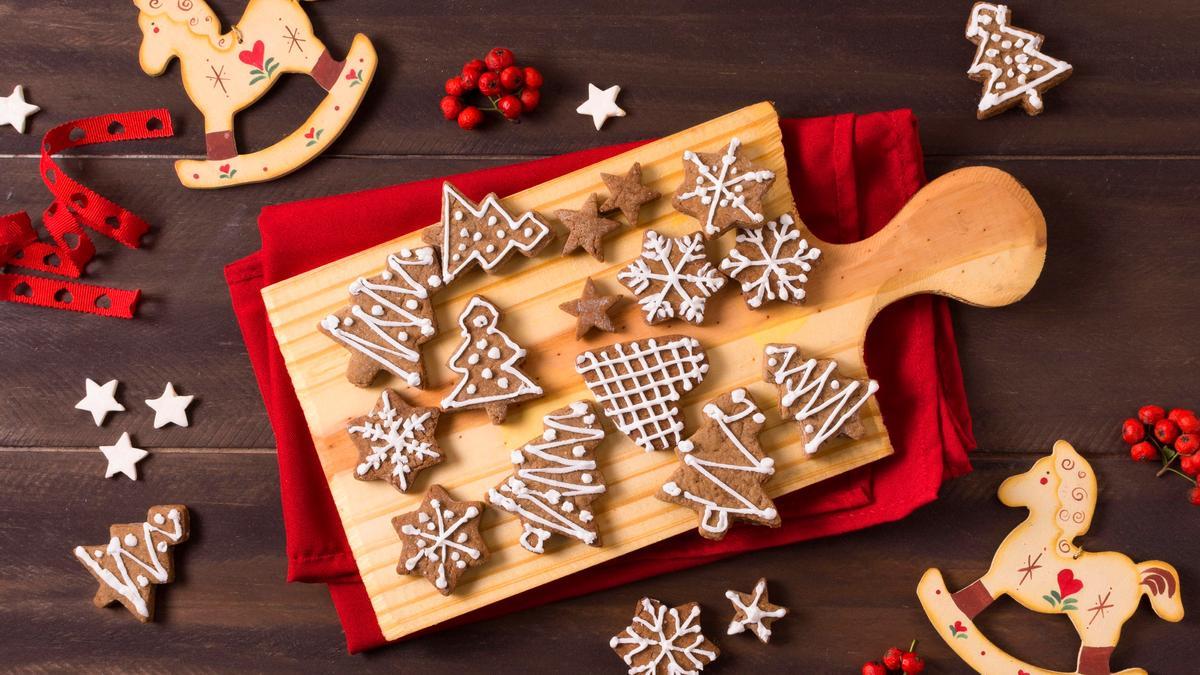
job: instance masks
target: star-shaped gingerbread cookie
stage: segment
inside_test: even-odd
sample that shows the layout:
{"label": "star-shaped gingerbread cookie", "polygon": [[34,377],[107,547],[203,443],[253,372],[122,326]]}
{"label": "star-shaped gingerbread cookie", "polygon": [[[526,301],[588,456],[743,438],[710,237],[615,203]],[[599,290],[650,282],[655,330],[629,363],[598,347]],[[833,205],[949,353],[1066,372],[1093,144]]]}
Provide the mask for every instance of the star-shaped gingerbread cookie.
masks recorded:
{"label": "star-shaped gingerbread cookie", "polygon": [[788,613],[788,608],[769,603],[766,578],[759,578],[753,593],[743,593],[732,590],[726,591],[725,595],[731,602],[736,612],[727,630],[728,635],[740,634],[750,629],[762,643],[767,644],[772,633],[771,626],[775,621]]}
{"label": "star-shaped gingerbread cookie", "polygon": [[609,333],[617,331],[608,313],[619,300],[621,296],[617,295],[599,295],[593,281],[589,276],[585,283],[582,294],[579,299],[560,304],[559,309],[577,318],[576,337],[581,340],[593,327]]}
{"label": "star-shaped gingerbread cookie", "polygon": [[601,173],[601,177],[610,194],[600,207],[601,212],[620,210],[632,228],[639,225],[641,207],[659,198],[661,193],[645,186],[642,181],[642,168],[640,162],[635,162],[624,175]]}
{"label": "star-shaped gingerbread cookie", "polygon": [[444,456],[434,436],[441,409],[434,407],[413,407],[406,403],[395,390],[385,389],[370,414],[350,420],[347,430],[359,453],[359,461],[353,475],[359,480],[385,480],[402,492],[407,491],[419,471],[442,462]]}
{"label": "star-shaped gingerbread cookie", "polygon": [[593,193],[585,201],[579,210],[560,209],[555,211],[555,216],[569,231],[562,252],[563,256],[569,254],[577,249],[582,248],[599,261],[604,262],[602,239],[611,232],[621,227],[619,222],[601,216],[599,212],[599,197]]}
{"label": "star-shaped gingerbread cookie", "polygon": [[479,519],[485,505],[481,502],[454,500],[441,485],[434,485],[428,490],[420,507],[416,510],[393,518],[392,522],[402,541],[402,551],[397,569],[398,573],[424,576],[442,595],[449,595],[468,568],[482,565],[490,555],[479,529]]}
{"label": "star-shaped gingerbread cookie", "polygon": [[763,202],[776,177],[772,171],[758,169],[741,152],[740,139],[733,137],[724,153],[696,153],[689,150],[684,153],[685,176],[675,195],[672,203],[676,210],[699,219],[706,239],[719,236],[732,227],[757,228],[765,222]]}

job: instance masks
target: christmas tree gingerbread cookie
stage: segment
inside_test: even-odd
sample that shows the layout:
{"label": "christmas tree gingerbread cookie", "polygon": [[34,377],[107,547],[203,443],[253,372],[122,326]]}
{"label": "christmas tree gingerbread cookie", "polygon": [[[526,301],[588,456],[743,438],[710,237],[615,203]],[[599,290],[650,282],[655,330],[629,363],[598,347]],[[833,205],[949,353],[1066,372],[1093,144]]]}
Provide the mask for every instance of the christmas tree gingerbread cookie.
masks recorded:
{"label": "christmas tree gingerbread cookie", "polygon": [[441,279],[447,284],[475,265],[492,274],[496,273],[496,267],[515,253],[528,257],[534,256],[553,239],[553,232],[540,216],[533,212],[526,212],[516,219],[502,206],[495,194],[488,194],[478,205],[472,202],[447,181],[443,186],[441,223],[425,230],[422,235],[425,242],[440,249],[442,266]]}
{"label": "christmas tree gingerbread cookie", "polygon": [[834,436],[841,435],[853,439],[861,438],[865,431],[858,412],[869,398],[878,391],[879,385],[873,380],[858,381],[836,377],[837,363],[831,360],[804,359],[797,345],[783,344],[768,344],[764,350],[764,378],[776,385],[780,392],[780,408],[783,415],[800,423],[805,450],[809,454],[815,453],[825,441]]}
{"label": "christmas tree gingerbread cookie", "polygon": [[93,576],[100,585],[92,602],[97,608],[118,602],[143,623],[151,621],[154,613],[155,585],[168,583],[174,580],[174,568],[171,552],[172,547],[186,541],[190,533],[188,508],[182,505],[162,505],[150,507],[145,522],[111,525],[109,542],[104,544],[75,547],[74,556]]}
{"label": "christmas tree gingerbread cookie", "polygon": [[672,203],[676,210],[692,216],[701,222],[703,235],[708,238],[717,237],[733,227],[756,228],[764,222],[763,202],[775,179],[773,172],[756,168],[744,155],[739,138],[733,137],[723,153],[697,153],[689,150],[684,153],[685,176],[674,196]]}
{"label": "christmas tree gingerbread cookie", "polygon": [[543,419],[544,433],[511,453],[515,473],[488,492],[488,501],[498,508],[516,514],[522,523],[521,546],[533,553],[543,553],[545,541],[555,534],[571,537],[591,546],[600,546],[600,539],[590,504],[607,490],[593,453],[606,435],[590,403],[579,401],[547,414]]}
{"label": "christmas tree gingerbread cookie", "polygon": [[774,472],[774,462],[759,445],[758,436],[766,419],[744,389],[738,388],[704,405],[700,431],[675,446],[680,465],[656,495],[658,499],[682,505],[700,513],[699,533],[707,539],[722,540],[734,519],[777,528],[781,521],[773,502],[762,487]]}
{"label": "christmas tree gingerbread cookie", "polygon": [[479,520],[484,508],[483,502],[455,501],[441,485],[434,485],[427,492],[419,509],[394,517],[392,523],[402,542],[401,556],[397,569],[398,573],[424,576],[443,596],[452,593],[460,577],[470,568],[485,564],[490,554],[479,530]]}
{"label": "christmas tree gingerbread cookie", "polygon": [[486,410],[493,424],[502,424],[505,418],[508,406],[542,396],[544,390],[519,368],[528,352],[498,328],[499,310],[482,296],[473,296],[458,318],[463,341],[448,361],[449,369],[460,376],[454,388],[440,403],[446,411],[482,408]]}
{"label": "christmas tree gingerbread cookie", "polygon": [[679,318],[696,325],[703,324],[707,299],[723,287],[726,280],[708,260],[703,238],[697,233],[674,238],[663,236],[653,230],[648,230],[644,236],[642,253],[617,274],[618,280],[636,295],[645,315],[646,325],[653,325]]}
{"label": "christmas tree gingerbread cookie", "polygon": [[443,453],[436,441],[435,432],[441,411],[437,408],[409,406],[394,390],[384,389],[372,412],[350,421],[346,429],[360,455],[354,473],[355,478],[362,481],[381,480],[389,482],[399,491],[406,492],[419,472],[443,461]]}
{"label": "christmas tree gingerbread cookie", "polygon": [[388,370],[410,386],[423,388],[427,385],[420,347],[437,333],[431,295],[443,286],[437,254],[432,247],[405,249],[388,256],[386,268],[374,277],[357,279],[349,286],[349,293],[355,304],[326,317],[318,324],[321,331],[344,346],[352,354],[347,369],[347,380],[359,387],[370,386],[380,371]]}
{"label": "christmas tree gingerbread cookie", "polygon": [[[1157,560],[1136,563],[1122,553],[1084,551],[1073,540],[1087,533],[1094,516],[1098,491],[1096,475],[1089,463],[1066,441],[1059,440],[1050,455],[1037,460],[1027,472],[1006,479],[999,487],[999,498],[1006,506],[1029,509],[1029,516],[1001,542],[986,574],[957,592],[950,593],[938,569],[928,569],[918,584],[917,596],[937,632],[968,665],[982,673],[1025,673],[1029,675],[1064,675],[1026,663],[996,646],[981,633],[973,620],[1001,595],[1007,595],[1029,610],[1045,614],[1059,614],[1068,617],[1081,639],[1075,675],[1107,675],[1112,672],[1110,661],[1125,622],[1134,614],[1143,595],[1148,598],[1151,609],[1162,619],[1178,623],[1184,616],[1179,576],[1173,565]],[[1141,669],[1125,669],[1120,673],[1146,673]]]}
{"label": "christmas tree gingerbread cookie", "polygon": [[1069,63],[1053,58],[1040,51],[1043,35],[1009,25],[1009,8],[1005,5],[977,1],[972,8],[965,35],[967,39],[977,45],[977,51],[968,72],[970,78],[984,84],[984,90],[977,109],[977,117],[982,120],[999,114],[1019,104],[1032,116],[1043,112],[1045,92],[1063,82],[1072,74],[1073,68]]}
{"label": "christmas tree gingerbread cookie", "polygon": [[[139,11],[138,24],[143,36],[138,59],[144,72],[152,76],[163,75],[171,61],[178,57],[184,86],[190,99],[203,113],[207,153],[205,161],[179,160],[174,167],[183,185],[193,188],[216,188],[272,180],[295,170],[317,157],[342,133],[357,110],[375,74],[378,57],[368,37],[357,34],[345,59],[337,61],[313,32],[312,25],[301,3],[294,0],[250,0],[240,21],[229,31],[223,33],[219,18],[204,0],[133,0]],[[235,141],[234,116],[263,97],[284,73],[308,74],[327,94],[301,126],[271,147],[248,154],[240,154]]]}

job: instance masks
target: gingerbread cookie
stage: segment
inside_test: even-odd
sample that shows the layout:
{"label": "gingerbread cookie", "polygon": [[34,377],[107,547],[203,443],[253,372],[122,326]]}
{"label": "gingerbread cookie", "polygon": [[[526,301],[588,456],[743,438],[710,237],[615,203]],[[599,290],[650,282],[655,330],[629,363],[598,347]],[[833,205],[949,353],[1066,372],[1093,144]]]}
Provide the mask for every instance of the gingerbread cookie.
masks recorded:
{"label": "gingerbread cookie", "polygon": [[599,197],[593,192],[585,201],[581,208],[575,211],[563,209],[555,210],[555,216],[568,230],[568,235],[562,251],[562,255],[567,255],[581,247],[598,261],[604,262],[602,241],[604,237],[621,226],[619,222],[604,217],[599,214]]}
{"label": "gingerbread cookie", "polygon": [[642,176],[642,165],[636,161],[624,175],[601,173],[601,177],[610,194],[600,207],[601,212],[620,210],[631,227],[639,226],[641,207],[659,198],[662,193],[644,186]]}
{"label": "gingerbread cookie", "polygon": [[733,227],[758,228],[764,221],[763,202],[776,177],[772,171],[757,169],[740,151],[740,139],[733,137],[724,153],[696,153],[689,150],[683,154],[685,170],[684,180],[677,190],[672,203],[676,210],[692,216],[701,222],[704,235],[709,238],[716,237]]}
{"label": "gingerbread cookie", "polygon": [[736,245],[720,263],[720,270],[740,284],[746,304],[752,309],[761,308],[764,302],[778,299],[798,305],[803,304],[806,297],[804,286],[808,281],[808,274],[821,255],[820,248],[810,248],[791,214],[785,214],[776,221],[770,221],[763,227],[756,229],[739,229],[736,238]]}
{"label": "gingerbread cookie", "polygon": [[1044,108],[1044,93],[1066,80],[1073,72],[1071,64],[1053,58],[1040,51],[1044,37],[1037,33],[1009,25],[1009,10],[1008,6],[977,1],[972,8],[966,31],[966,38],[978,47],[968,73],[970,79],[983,83],[984,89],[977,110],[977,118],[981,120],[997,115],[1019,104],[1030,116],[1040,114]]}
{"label": "gingerbread cookie", "polygon": [[687,336],[670,335],[614,344],[603,348],[582,353],[576,358],[576,369],[607,415],[619,429],[647,452],[674,447],[681,440],[683,427],[678,405],[683,393],[691,390],[702,382],[709,368],[705,352],[698,340]]}
{"label": "gingerbread cookie", "polygon": [[490,274],[502,262],[518,252],[527,257],[535,255],[554,238],[551,228],[534,212],[527,212],[515,219],[500,204],[495,193],[489,194],[477,205],[461,194],[454,186],[447,182],[443,184],[442,217],[439,225],[426,229],[422,236],[425,243],[438,247],[441,254],[441,280],[447,284],[476,264]]}
{"label": "gingerbread cookie", "polygon": [[577,318],[576,338],[581,339],[593,328],[608,332],[617,332],[609,313],[620,297],[615,295],[599,295],[592,279],[588,277],[585,283],[582,294],[579,299],[560,304],[559,309]]}
{"label": "gingerbread cookie", "polygon": [[756,584],[754,592],[750,594],[729,590],[724,593],[734,607],[735,615],[728,627],[727,635],[743,634],[749,627],[763,644],[768,644],[772,631],[771,627],[774,622],[788,613],[788,608],[769,603],[766,578],[760,578]]}
{"label": "gingerbread cookie", "polygon": [[643,238],[643,249],[639,257],[618,273],[617,278],[639,298],[639,304],[645,312],[646,323],[651,326],[678,317],[697,326],[703,323],[707,299],[724,286],[725,279],[708,260],[703,239],[699,233],[672,238],[663,236],[649,229]]}
{"label": "gingerbread cookie", "polygon": [[859,414],[860,409],[879,388],[878,382],[869,379],[864,381],[845,379],[836,377],[837,363],[832,360],[805,359],[800,355],[798,346],[787,344],[768,344],[764,350],[765,379],[777,386],[780,392],[780,408],[784,417],[793,419],[800,423],[806,452],[810,454],[817,452],[823,442],[837,434],[858,440],[866,433]]}
{"label": "gingerbread cookie", "polygon": [[702,634],[699,620],[700,608],[696,601],[669,609],[656,599],[645,597],[638,602],[633,619],[628,627],[610,640],[610,646],[623,660],[628,667],[628,675],[696,675],[719,656],[720,650]]}
{"label": "gingerbread cookie", "polygon": [[396,391],[385,389],[380,396],[380,400],[369,414],[350,420],[347,430],[360,455],[354,474],[358,480],[385,480],[402,492],[406,492],[419,471],[442,462],[443,455],[434,436],[440,413],[438,408],[409,406]]}
{"label": "gingerbread cookie", "polygon": [[379,371],[389,370],[411,386],[422,388],[427,386],[420,347],[434,336],[436,328],[431,295],[443,285],[437,253],[432,247],[415,249],[403,249],[387,257],[387,267],[378,275],[368,278],[359,278],[349,285],[349,291],[354,304],[334,314],[326,316],[319,324],[320,330],[350,351],[351,357],[347,370],[347,380],[359,387],[369,387]]}
{"label": "gingerbread cookie", "polygon": [[172,547],[187,540],[190,533],[188,507],[181,505],[161,505],[149,508],[145,522],[113,525],[109,529],[110,539],[106,544],[74,547],[74,555],[100,583],[92,604],[101,608],[118,601],[142,623],[152,621],[154,609],[154,585],[169,583],[174,580],[174,568],[171,552]]}
{"label": "gingerbread cookie", "polygon": [[467,569],[481,565],[489,558],[489,552],[479,530],[479,522],[484,506],[482,502],[455,501],[441,485],[432,485],[426,493],[423,502],[417,510],[394,517],[391,522],[402,540],[401,556],[397,568],[398,573],[424,576],[443,595],[449,595]]}
{"label": "gingerbread cookie", "polygon": [[510,454],[515,468],[514,474],[488,493],[488,501],[498,508],[516,514],[522,523],[521,546],[533,553],[544,553],[544,542],[554,533],[572,537],[592,546],[601,546],[593,513],[589,509],[590,504],[607,490],[603,476],[599,471],[593,452],[606,435],[589,402],[580,401],[547,414],[543,419],[544,433]]}
{"label": "gingerbread cookie", "polygon": [[494,424],[503,424],[508,406],[522,401],[540,397],[544,391],[519,368],[528,352],[498,328],[499,310],[480,295],[471,298],[458,319],[463,341],[448,361],[449,369],[461,376],[452,390],[440,403],[446,411],[485,408]]}
{"label": "gingerbread cookie", "polygon": [[658,499],[682,505],[700,513],[699,533],[707,539],[721,540],[725,535],[734,519],[777,528],[782,520],[762,485],[774,474],[774,462],[759,445],[757,438],[766,419],[746,391],[738,388],[704,405],[700,431],[675,446],[680,465],[656,495]]}

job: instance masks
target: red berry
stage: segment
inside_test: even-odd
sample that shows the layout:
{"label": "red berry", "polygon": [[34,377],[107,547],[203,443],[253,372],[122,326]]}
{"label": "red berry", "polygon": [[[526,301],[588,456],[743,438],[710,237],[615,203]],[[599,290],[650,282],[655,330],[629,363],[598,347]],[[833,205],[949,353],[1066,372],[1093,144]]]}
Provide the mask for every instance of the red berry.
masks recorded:
{"label": "red berry", "polygon": [[1131,445],[1144,439],[1145,435],[1145,427],[1138,419],[1128,418],[1122,424],[1122,438],[1124,442]]}
{"label": "red berry", "polygon": [[1174,442],[1174,447],[1177,452],[1183,455],[1195,455],[1200,448],[1200,436],[1189,434],[1181,434]]}
{"label": "red berry", "polygon": [[1130,450],[1131,458],[1136,461],[1151,461],[1159,459],[1159,455],[1157,450],[1151,442],[1143,441],[1133,445]]}
{"label": "red berry", "polygon": [[1165,418],[1165,412],[1162,407],[1155,405],[1147,405],[1142,407],[1138,411],[1138,417],[1143,423],[1152,425]]}
{"label": "red berry", "polygon": [[890,670],[898,670],[901,668],[901,664],[904,653],[903,651],[896,647],[891,647],[886,651],[882,661],[885,666]]}
{"label": "red berry", "polygon": [[1169,411],[1167,418],[1177,423],[1180,416],[1187,415],[1195,416],[1195,411],[1189,409],[1175,408]]}
{"label": "red berry", "polygon": [[477,84],[478,76],[474,71],[466,71],[459,76],[464,92],[470,91],[476,88]]}
{"label": "red berry", "polygon": [[918,655],[911,652],[905,652],[902,658],[901,665],[901,670],[907,675],[912,675],[922,673],[925,668],[925,661]]}
{"label": "red berry", "polygon": [[1186,474],[1194,478],[1200,473],[1200,455],[1193,454],[1189,455],[1182,455],[1180,461],[1180,469]]}
{"label": "red berry", "polygon": [[528,86],[522,90],[519,97],[523,108],[526,112],[536,109],[540,101],[540,95],[539,91],[535,89],[530,89]]}
{"label": "red berry", "polygon": [[522,69],[516,66],[509,66],[501,71],[500,76],[500,82],[505,89],[511,92],[520,89],[524,82],[524,73]]}
{"label": "red berry", "polygon": [[467,106],[458,114],[457,121],[459,126],[463,129],[468,130],[476,128],[484,119],[483,113],[476,106]]}
{"label": "red berry", "polygon": [[489,71],[485,71],[478,76],[477,84],[480,92],[487,96],[495,96],[502,93],[501,86],[501,78],[494,73]]}
{"label": "red berry", "polygon": [[862,675],[888,675],[888,670],[882,663],[876,662],[869,662],[863,665],[861,672]]}
{"label": "red berry", "polygon": [[472,59],[463,66],[462,72],[473,71],[478,75],[487,69],[487,67],[484,61],[480,59]]}
{"label": "red berry", "polygon": [[1178,426],[1174,421],[1167,419],[1160,419],[1154,426],[1153,432],[1155,437],[1161,442],[1168,445],[1172,444],[1180,434],[1180,430]]}
{"label": "red berry", "polygon": [[1175,421],[1183,433],[1192,434],[1200,433],[1200,419],[1194,414],[1186,413],[1180,415]]}
{"label": "red berry", "polygon": [[452,77],[447,80],[444,86],[445,91],[447,95],[458,97],[463,95],[466,90],[460,77]]}
{"label": "red berry", "polygon": [[[1195,505],[1200,506],[1200,486],[1191,489],[1189,493],[1189,500],[1191,504]],[[866,672],[864,669],[864,673]]]}
{"label": "red berry", "polygon": [[540,89],[543,84],[543,76],[535,67],[524,67],[524,80],[526,87],[534,89]]}
{"label": "red berry", "polygon": [[513,65],[515,61],[515,57],[512,51],[508,49],[497,47],[488,52],[485,58],[486,67],[490,70],[497,71],[501,71],[508,67]]}
{"label": "red berry", "polygon": [[515,119],[519,117],[523,111],[521,101],[515,96],[510,94],[503,97],[496,103],[497,107],[504,116],[509,119]]}
{"label": "red berry", "polygon": [[440,107],[445,119],[450,120],[457,118],[463,107],[463,103],[458,97],[449,95],[442,98],[440,102]]}

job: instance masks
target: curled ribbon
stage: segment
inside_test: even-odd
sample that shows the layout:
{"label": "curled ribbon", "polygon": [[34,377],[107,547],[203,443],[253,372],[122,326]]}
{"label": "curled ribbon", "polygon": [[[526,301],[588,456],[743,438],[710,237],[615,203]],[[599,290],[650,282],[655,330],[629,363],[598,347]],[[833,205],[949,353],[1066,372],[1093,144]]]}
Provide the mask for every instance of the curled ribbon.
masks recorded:
{"label": "curled ribbon", "polygon": [[[53,242],[40,241],[27,213],[0,215],[0,269],[21,268],[79,279],[96,250],[84,227],[131,248],[137,248],[149,225],[138,216],[67,176],[54,161],[52,156],[68,149],[110,142],[171,137],[174,133],[170,113],[165,108],[105,115],[72,121],[51,129],[43,139],[39,166],[43,181],[54,199],[43,213],[43,223]],[[0,274],[0,300],[119,318],[133,318],[140,290],[121,290],[62,280],[6,272]]]}

